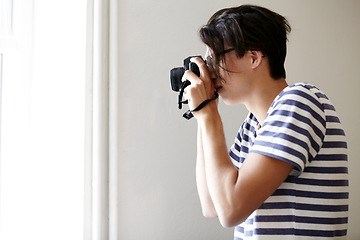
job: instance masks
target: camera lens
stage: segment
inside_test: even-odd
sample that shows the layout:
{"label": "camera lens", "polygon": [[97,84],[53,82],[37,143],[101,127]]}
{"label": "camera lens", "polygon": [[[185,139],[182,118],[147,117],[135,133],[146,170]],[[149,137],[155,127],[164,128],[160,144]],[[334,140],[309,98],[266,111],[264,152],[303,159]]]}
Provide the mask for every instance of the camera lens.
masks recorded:
{"label": "camera lens", "polygon": [[170,72],[170,77],[172,90],[177,92],[181,90],[180,89],[182,84],[182,77],[185,72],[185,69],[182,67],[176,67],[178,68],[173,68]]}

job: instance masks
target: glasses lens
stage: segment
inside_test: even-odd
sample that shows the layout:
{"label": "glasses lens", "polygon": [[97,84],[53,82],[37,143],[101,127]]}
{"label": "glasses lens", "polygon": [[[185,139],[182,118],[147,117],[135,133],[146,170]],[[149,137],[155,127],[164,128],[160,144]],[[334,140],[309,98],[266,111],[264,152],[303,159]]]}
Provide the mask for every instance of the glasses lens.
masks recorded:
{"label": "glasses lens", "polygon": [[210,71],[214,72],[215,70],[214,66],[214,62],[212,61],[214,61],[211,55],[209,55],[208,57],[207,55],[206,61],[207,67],[208,67]]}

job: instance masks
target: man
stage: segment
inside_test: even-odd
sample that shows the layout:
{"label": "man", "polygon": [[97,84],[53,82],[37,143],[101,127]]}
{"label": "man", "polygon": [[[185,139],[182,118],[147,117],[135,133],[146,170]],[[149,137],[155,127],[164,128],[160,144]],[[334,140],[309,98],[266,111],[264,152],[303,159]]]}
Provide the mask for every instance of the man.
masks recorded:
{"label": "man", "polygon": [[291,29],[287,21],[284,17],[265,8],[250,5],[220,10],[214,14],[200,32],[201,39],[207,46],[207,59],[206,64],[199,58],[191,59],[200,67],[200,78],[190,71],[184,73],[183,80],[189,80],[192,84],[185,88],[184,98],[188,100],[190,110],[194,110],[206,100],[215,98],[218,93],[227,105],[244,104],[250,113],[241,126],[234,143],[229,153],[226,146],[222,123],[218,110],[217,100],[208,102],[202,109],[192,112],[198,123],[198,146],[196,170],[198,191],[204,217],[218,217],[224,227],[235,227],[234,239],[313,239],[346,238],[348,214],[347,146],[344,132],[333,106],[324,93],[311,84],[301,83],[288,86],[284,66],[287,36]]}

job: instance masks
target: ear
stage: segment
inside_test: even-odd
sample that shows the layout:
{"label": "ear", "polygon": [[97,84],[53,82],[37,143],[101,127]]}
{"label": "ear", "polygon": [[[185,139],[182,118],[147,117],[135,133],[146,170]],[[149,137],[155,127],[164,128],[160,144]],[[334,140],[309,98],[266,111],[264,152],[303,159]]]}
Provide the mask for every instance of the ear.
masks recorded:
{"label": "ear", "polygon": [[257,68],[261,63],[262,62],[263,54],[261,51],[249,51],[251,58],[251,62],[252,60],[251,64],[253,69]]}

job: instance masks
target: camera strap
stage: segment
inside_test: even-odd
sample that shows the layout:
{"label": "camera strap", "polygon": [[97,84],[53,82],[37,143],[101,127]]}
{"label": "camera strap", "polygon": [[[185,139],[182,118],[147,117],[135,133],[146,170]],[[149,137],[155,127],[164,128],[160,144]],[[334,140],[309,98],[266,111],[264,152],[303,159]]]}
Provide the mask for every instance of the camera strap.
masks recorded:
{"label": "camera strap", "polygon": [[216,91],[214,94],[214,97],[210,99],[204,101],[197,107],[193,110],[189,110],[183,114],[183,116],[185,119],[190,120],[193,116],[192,112],[198,111],[200,110],[207,105],[207,104],[213,100],[217,99],[219,95]]}
{"label": "camera strap", "polygon": [[184,92],[184,90],[187,86],[191,84],[192,83],[188,80],[187,80],[183,82],[182,83],[182,84],[180,88],[180,92],[178,96],[178,108],[181,109],[182,109],[182,104],[186,104],[188,103],[187,99],[186,101],[182,101],[183,96]]}

